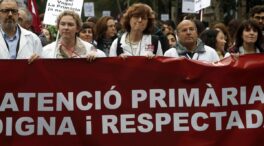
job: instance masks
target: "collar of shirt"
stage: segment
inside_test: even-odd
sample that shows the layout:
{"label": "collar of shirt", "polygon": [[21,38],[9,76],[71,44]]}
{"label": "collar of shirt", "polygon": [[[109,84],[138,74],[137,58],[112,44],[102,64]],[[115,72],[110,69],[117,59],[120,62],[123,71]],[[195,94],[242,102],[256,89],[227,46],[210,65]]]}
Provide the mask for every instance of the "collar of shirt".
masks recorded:
{"label": "collar of shirt", "polygon": [[[186,47],[185,47],[181,44],[179,43],[181,42],[177,42],[176,47],[176,49],[179,55],[182,56],[186,55],[188,52],[189,54],[189,52]],[[197,41],[197,46],[194,51],[193,54],[196,53],[204,53],[205,51],[204,44],[199,38]]]}
{"label": "collar of shirt", "polygon": [[18,50],[19,50],[19,45],[20,33],[20,29],[18,26],[16,29],[16,32],[14,36],[13,37],[9,37],[3,30],[1,30],[3,37],[6,43],[6,45],[8,49],[10,54],[10,58],[12,59],[16,59]]}

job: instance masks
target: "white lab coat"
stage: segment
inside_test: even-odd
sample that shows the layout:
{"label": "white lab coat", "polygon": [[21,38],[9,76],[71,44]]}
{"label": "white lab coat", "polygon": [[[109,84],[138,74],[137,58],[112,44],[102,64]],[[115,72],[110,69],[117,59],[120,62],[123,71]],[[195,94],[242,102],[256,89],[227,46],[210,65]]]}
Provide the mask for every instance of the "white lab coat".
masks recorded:
{"label": "white lab coat", "polygon": [[[20,28],[21,32],[20,36],[19,49],[17,55],[17,59],[29,59],[34,53],[40,56],[42,51],[42,45],[40,40],[38,36],[32,32],[22,28],[23,27],[17,26]],[[0,59],[11,59],[10,56],[9,51],[2,34],[0,34]]]}
{"label": "white lab coat", "polygon": [[[43,48],[43,51],[41,55],[41,58],[58,58],[56,57],[57,53],[56,55],[58,48],[59,50],[60,45],[59,43],[56,47],[56,41],[52,43],[47,45]],[[80,39],[81,38],[76,38],[79,40],[77,41],[81,43],[85,46],[86,52],[86,54],[80,56],[80,58],[84,58],[87,57],[88,54],[92,51],[93,47],[93,45]],[[98,49],[96,49],[96,57],[106,57],[105,53],[102,51]]]}
{"label": "white lab coat", "polygon": [[[120,43],[122,48],[123,48],[124,54],[128,56],[146,56],[150,53],[152,53],[152,51],[148,50],[148,45],[153,45],[151,39],[151,35],[146,35],[145,33],[139,43],[135,52],[135,54],[131,53],[133,52],[133,50],[129,44],[125,41],[128,34],[129,33],[124,33],[121,37]],[[118,38],[116,38],[113,42],[110,48],[110,52],[109,55],[110,57],[114,57],[118,55],[117,54]],[[156,55],[159,56],[163,56],[163,54],[161,46],[160,41],[158,43],[158,47]]]}

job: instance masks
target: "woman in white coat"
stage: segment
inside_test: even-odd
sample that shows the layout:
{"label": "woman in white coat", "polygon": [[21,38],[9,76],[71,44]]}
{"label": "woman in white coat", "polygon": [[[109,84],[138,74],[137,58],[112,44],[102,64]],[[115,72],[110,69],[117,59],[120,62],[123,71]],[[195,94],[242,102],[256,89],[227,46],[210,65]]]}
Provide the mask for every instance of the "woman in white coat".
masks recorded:
{"label": "woman in white coat", "polygon": [[103,52],[99,50],[94,48],[93,45],[87,42],[83,41],[78,37],[77,38],[77,34],[81,28],[82,22],[78,14],[73,11],[70,11],[66,10],[61,13],[58,17],[57,21],[57,25],[58,31],[60,35],[60,39],[44,47],[42,53],[41,58],[86,58],[90,61],[91,61],[98,57],[105,57],[107,56]]}
{"label": "woman in white coat", "polygon": [[154,28],[154,24],[155,16],[153,11],[148,5],[140,3],[137,3],[132,5],[132,6],[128,8],[121,21],[122,26],[126,29],[126,32],[119,38],[115,39],[110,48],[110,52],[109,56],[120,56],[124,58],[128,56],[146,56],[151,58],[155,56],[156,55],[162,56],[163,55],[160,42],[159,41],[157,37],[157,43],[156,47],[153,42],[154,37],[151,34]]}

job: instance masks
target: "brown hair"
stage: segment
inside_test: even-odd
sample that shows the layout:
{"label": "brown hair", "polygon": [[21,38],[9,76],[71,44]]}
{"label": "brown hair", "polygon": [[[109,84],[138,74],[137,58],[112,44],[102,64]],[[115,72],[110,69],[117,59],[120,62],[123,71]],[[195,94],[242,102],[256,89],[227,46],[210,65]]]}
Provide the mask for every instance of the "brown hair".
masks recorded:
{"label": "brown hair", "polygon": [[110,16],[105,16],[101,17],[96,23],[95,28],[95,40],[99,41],[97,40],[104,38],[105,32],[106,32],[108,28],[107,26],[107,22],[110,20],[114,20],[114,18]]}
{"label": "brown hair", "polygon": [[225,51],[229,51],[227,50],[232,46],[233,42],[232,44],[231,40],[232,42],[231,37],[225,24],[221,23],[216,23],[213,27],[213,29],[220,29],[226,37]]}
{"label": "brown hair", "polygon": [[148,23],[146,29],[142,32],[145,34],[151,34],[153,32],[154,28],[155,15],[151,7],[146,4],[140,3],[135,3],[127,9],[127,11],[123,14],[123,18],[121,22],[121,23],[126,30],[126,31],[130,32],[131,31],[130,20],[133,16],[146,16],[148,19]]}

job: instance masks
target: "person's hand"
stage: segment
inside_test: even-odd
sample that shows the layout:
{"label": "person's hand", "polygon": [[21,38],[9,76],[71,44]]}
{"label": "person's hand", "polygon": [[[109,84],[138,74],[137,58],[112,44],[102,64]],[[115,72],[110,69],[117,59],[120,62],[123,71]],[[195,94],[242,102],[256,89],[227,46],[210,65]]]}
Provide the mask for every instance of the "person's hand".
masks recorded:
{"label": "person's hand", "polygon": [[96,53],[97,55],[96,51],[90,51],[87,56],[86,59],[87,57],[87,61],[91,62],[95,60],[97,57]]}
{"label": "person's hand", "polygon": [[151,51],[147,53],[146,56],[148,59],[151,59],[155,57],[155,56],[152,51]]}
{"label": "person's hand", "polygon": [[125,60],[125,59],[129,56],[124,53],[123,53],[118,56]]}
{"label": "person's hand", "polygon": [[231,53],[231,56],[234,60],[238,61],[239,59],[240,54],[238,53]]}
{"label": "person's hand", "polygon": [[38,59],[39,58],[39,54],[38,56],[35,52],[28,60],[28,64],[31,64],[33,61]]}

